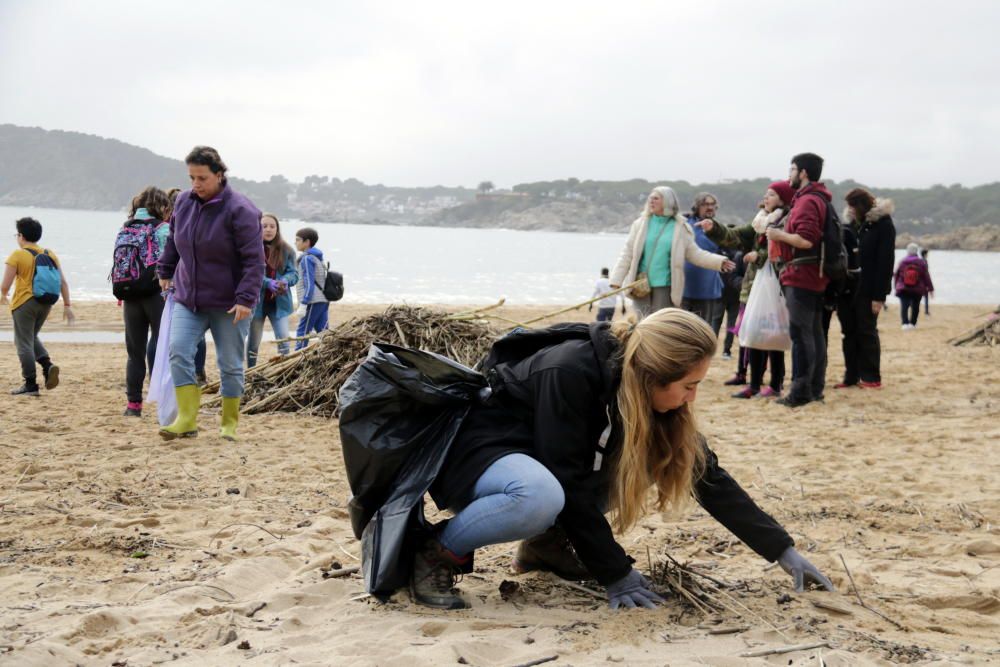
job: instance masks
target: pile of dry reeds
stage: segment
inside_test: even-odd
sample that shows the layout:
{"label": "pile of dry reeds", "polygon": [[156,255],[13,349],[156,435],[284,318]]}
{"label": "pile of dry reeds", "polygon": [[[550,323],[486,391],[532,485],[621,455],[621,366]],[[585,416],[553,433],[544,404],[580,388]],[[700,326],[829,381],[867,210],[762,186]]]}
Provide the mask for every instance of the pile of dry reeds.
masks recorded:
{"label": "pile of dry reeds", "polygon": [[957,346],[970,344],[973,345],[986,345],[995,346],[1000,344],[1000,305],[993,312],[989,314],[987,321],[968,331],[954,338],[949,341],[952,345]]}
{"label": "pile of dry reeds", "polygon": [[[355,318],[325,332],[307,348],[258,366],[247,372],[242,411],[249,414],[285,411],[299,412],[333,417],[339,405],[339,391],[342,385],[366,357],[372,342],[384,342],[439,353],[471,367],[486,355],[497,333],[481,321],[455,318],[446,312],[422,307],[392,306],[382,313],[360,319]],[[210,392],[215,388],[210,385],[205,392]]]}

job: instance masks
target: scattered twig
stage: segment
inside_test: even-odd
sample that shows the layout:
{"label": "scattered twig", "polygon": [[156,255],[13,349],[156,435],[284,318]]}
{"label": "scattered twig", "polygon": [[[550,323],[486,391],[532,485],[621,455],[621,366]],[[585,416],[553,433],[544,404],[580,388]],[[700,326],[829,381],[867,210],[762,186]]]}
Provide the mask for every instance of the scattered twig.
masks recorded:
{"label": "scattered twig", "polygon": [[578,591],[591,595],[602,600],[606,599],[606,595],[600,592],[573,582],[552,576],[551,580],[555,582]]}
{"label": "scattered twig", "polygon": [[624,286],[591,299],[589,299],[578,304],[560,309],[525,321],[523,324],[528,325],[554,317],[558,315],[578,309],[603,299],[629,290],[641,281],[635,281]]}
{"label": "scattered twig", "polygon": [[257,524],[249,523],[232,523],[221,528],[211,537],[207,546],[211,547],[212,542],[220,534],[227,529],[231,527],[240,526],[254,527],[262,531],[267,533],[279,541],[283,539],[282,537],[277,535],[263,527]]}
{"label": "scattered twig", "polygon": [[860,606],[882,618],[901,630],[908,631],[907,627],[898,622],[879,611],[866,604],[861,597],[857,586],[842,554],[838,555],[849,578],[853,591],[859,602]]}
{"label": "scattered twig", "polygon": [[757,650],[742,653],[739,657],[763,657],[763,656],[784,654],[793,652],[813,650],[819,648],[830,648],[830,643],[826,641],[808,644],[791,645],[777,648]]}
{"label": "scattered twig", "polygon": [[323,574],[324,578],[337,578],[346,576],[360,571],[362,567],[357,565],[344,568],[327,570]]}
{"label": "scattered twig", "polygon": [[557,660],[560,657],[557,655],[552,655],[541,658],[527,662],[517,664],[512,667],[534,667],[538,665]]}

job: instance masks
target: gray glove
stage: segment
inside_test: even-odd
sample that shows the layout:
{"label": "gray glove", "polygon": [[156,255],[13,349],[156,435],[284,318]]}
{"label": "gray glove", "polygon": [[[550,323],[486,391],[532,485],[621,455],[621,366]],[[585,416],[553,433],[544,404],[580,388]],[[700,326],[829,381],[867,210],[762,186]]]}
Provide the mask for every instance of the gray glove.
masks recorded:
{"label": "gray glove", "polygon": [[781,555],[777,561],[784,571],[793,577],[795,592],[803,592],[805,582],[811,582],[821,586],[828,591],[835,591],[834,585],[823,574],[793,547],[788,547]]}
{"label": "gray glove", "polygon": [[665,602],[662,598],[650,589],[651,584],[639,571],[632,569],[629,574],[617,581],[607,586],[606,590],[610,608],[614,610],[623,606],[627,608],[634,608],[641,606],[650,609],[655,609],[655,602]]}

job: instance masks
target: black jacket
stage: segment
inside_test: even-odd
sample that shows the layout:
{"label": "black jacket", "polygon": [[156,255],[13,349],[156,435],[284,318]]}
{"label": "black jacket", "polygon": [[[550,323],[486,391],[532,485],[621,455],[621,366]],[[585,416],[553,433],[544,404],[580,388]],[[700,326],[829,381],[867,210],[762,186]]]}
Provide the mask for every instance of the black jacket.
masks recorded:
{"label": "black jacket", "polygon": [[[601,584],[608,585],[628,574],[632,561],[615,539],[605,513],[615,457],[621,445],[622,427],[615,397],[621,380],[619,342],[611,335],[608,323],[560,325],[549,330],[563,332],[563,340],[523,356],[503,352],[504,339],[498,342],[483,369],[495,393],[488,404],[471,408],[431,492],[439,507],[462,507],[468,500],[467,495],[479,476],[495,461],[512,452],[528,453],[546,466],[561,483],[567,500],[559,519],[584,564]],[[700,504],[717,520],[760,555],[773,562],[794,541],[776,521],[762,511],[718,463],[717,457],[707,446],[707,469],[694,488]],[[606,447],[601,447],[602,434],[610,426]],[[545,336],[545,332],[530,332],[522,336]],[[558,339],[537,338],[543,343]],[[530,346],[522,346],[522,352],[530,351]]]}
{"label": "black jacket", "polygon": [[892,279],[895,260],[894,256],[896,232],[891,216],[895,206],[891,200],[877,198],[875,206],[867,213],[863,222],[854,221],[849,209],[845,216],[855,229],[858,236],[857,258],[860,271],[860,276],[857,287],[861,295],[873,301],[884,301],[892,289]]}

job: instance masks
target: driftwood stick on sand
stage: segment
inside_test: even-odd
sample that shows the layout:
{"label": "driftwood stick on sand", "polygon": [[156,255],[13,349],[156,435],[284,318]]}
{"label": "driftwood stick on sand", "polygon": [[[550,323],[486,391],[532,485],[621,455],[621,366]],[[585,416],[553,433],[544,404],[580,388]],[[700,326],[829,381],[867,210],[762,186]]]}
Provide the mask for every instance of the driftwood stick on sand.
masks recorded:
{"label": "driftwood stick on sand", "polygon": [[497,302],[491,305],[478,308],[454,313],[444,318],[445,319],[472,319],[481,314],[486,312],[503,306],[506,300],[506,297],[501,297]]}
{"label": "driftwood stick on sand", "polygon": [[829,648],[830,644],[825,641],[807,644],[792,645],[781,647],[751,651],[740,654],[740,657],[759,657],[789,653],[794,652],[811,650],[819,648]]}
{"label": "driftwood stick on sand", "polygon": [[604,293],[600,296],[584,301],[578,304],[560,309],[525,321],[524,324],[528,325],[568,312],[578,309],[613,295],[617,295],[630,289],[642,281],[635,281],[624,286],[612,291]]}
{"label": "driftwood stick on sand", "polygon": [[324,578],[337,578],[346,576],[361,571],[361,566],[356,565],[334,570],[335,569],[324,571]]}
{"label": "driftwood stick on sand", "polygon": [[512,667],[532,667],[556,660],[558,659],[559,655],[552,655],[541,658],[527,662],[517,664]]}
{"label": "driftwood stick on sand", "polygon": [[573,582],[554,577],[551,577],[551,581],[590,595],[602,600],[606,599],[606,595],[593,589],[581,585]]}
{"label": "driftwood stick on sand", "polygon": [[901,630],[908,631],[907,627],[898,622],[879,611],[866,604],[861,597],[857,586],[842,554],[838,555],[849,578],[853,591],[859,602],[860,606],[882,618]]}

